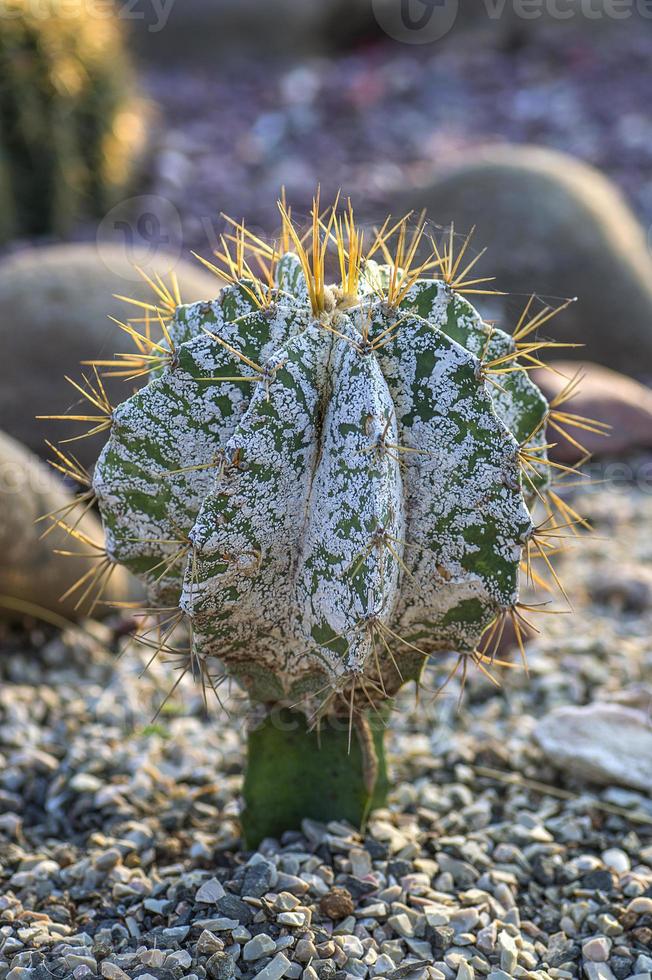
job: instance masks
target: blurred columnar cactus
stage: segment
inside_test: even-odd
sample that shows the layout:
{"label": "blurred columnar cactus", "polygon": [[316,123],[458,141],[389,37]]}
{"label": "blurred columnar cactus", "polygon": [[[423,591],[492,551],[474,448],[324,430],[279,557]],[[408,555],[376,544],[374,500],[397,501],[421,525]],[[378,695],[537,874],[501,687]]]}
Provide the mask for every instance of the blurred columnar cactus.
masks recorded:
{"label": "blurred columnar cactus", "polygon": [[[525,618],[518,591],[521,568],[540,581],[530,562],[537,554],[554,576],[548,555],[559,529],[578,518],[551,488],[545,431],[552,410],[527,373],[548,345],[531,337],[556,311],[529,303],[512,337],[483,321],[466,296],[490,290],[485,280],[474,278],[467,237],[456,255],[453,231],[443,245],[429,240],[423,222],[408,233],[409,217],[383,225],[366,250],[351,209],[321,211],[316,200],[308,233],[302,237],[282,202],[282,240],[272,248],[237,225],[219,255],[230,283],[214,301],[177,306],[158,283],[158,298],[146,312],[147,330],[124,324],[139,350],[116,358],[117,370],[128,376],[150,372],[150,383],[115,409],[103,404],[100,380],[88,385],[88,397],[101,411],[92,424],[111,431],[93,479],[106,534],[106,555],[146,580],[152,603],[165,609],[162,649],[170,651],[171,630],[183,619],[191,626],[191,648],[180,656],[183,669],[196,671],[208,689],[232,677],[260,707],[262,721],[251,737],[244,826],[250,841],[295,825],[302,817],[363,819],[371,803],[381,800],[385,779],[381,733],[370,725],[406,681],[419,682],[425,663],[455,650],[451,674],[473,664],[490,677],[502,625],[511,619],[519,642]],[[536,527],[529,508],[536,499],[546,502],[548,517]],[[339,273],[337,284],[325,284],[331,254]],[[160,322],[161,340],[151,340],[150,317]],[[573,424],[555,407],[556,424]]]}
{"label": "blurred columnar cactus", "polygon": [[64,234],[80,214],[102,214],[122,195],[145,144],[143,104],[132,97],[133,83],[117,19],[100,0],[88,0],[75,6],[60,0],[5,0],[0,33],[0,242],[16,235]]}

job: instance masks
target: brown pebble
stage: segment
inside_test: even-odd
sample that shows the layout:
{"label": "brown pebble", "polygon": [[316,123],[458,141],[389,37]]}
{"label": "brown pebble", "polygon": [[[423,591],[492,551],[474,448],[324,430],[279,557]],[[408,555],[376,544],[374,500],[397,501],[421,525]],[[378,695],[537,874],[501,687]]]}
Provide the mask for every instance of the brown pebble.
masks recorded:
{"label": "brown pebble", "polygon": [[319,906],[321,912],[325,915],[332,919],[340,919],[353,914],[355,907],[351,894],[346,888],[336,886],[320,899]]}

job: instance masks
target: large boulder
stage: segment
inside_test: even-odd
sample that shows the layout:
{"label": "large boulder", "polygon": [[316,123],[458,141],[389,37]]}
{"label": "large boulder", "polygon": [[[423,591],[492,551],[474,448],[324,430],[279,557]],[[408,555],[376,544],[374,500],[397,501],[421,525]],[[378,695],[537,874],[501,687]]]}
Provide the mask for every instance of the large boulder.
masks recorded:
{"label": "large boulder", "polygon": [[[75,501],[52,469],[13,439],[0,431],[0,616],[29,611],[33,606],[54,614],[54,623],[60,617],[72,621],[92,612],[97,618],[111,610],[106,604],[98,604],[94,610],[92,595],[78,607],[84,588],[65,598],[61,598],[83,574],[89,573],[88,583],[101,558],[73,557],[56,554],[57,549],[88,555],[91,550],[85,543],[69,536],[64,529],[57,526],[47,535],[42,535],[51,522],[37,522],[40,517],[56,512],[67,526],[77,526],[77,530],[92,542],[102,546],[103,532],[97,519],[88,511],[77,524],[80,509],[66,515],[66,508]],[[137,595],[133,581],[122,567],[115,567],[105,588],[104,599],[108,601],[125,601]]]}
{"label": "large boulder", "polygon": [[[26,250],[4,259],[0,265],[0,418],[6,432],[40,454],[45,453],[44,438],[56,441],[84,431],[80,425],[39,420],[34,416],[63,413],[77,400],[73,389],[65,380],[65,374],[79,379],[79,361],[100,357],[109,358],[117,351],[134,350],[131,339],[107,317],[111,315],[122,320],[139,314],[136,309],[113,297],[116,293],[151,302],[154,295],[150,287],[136,275],[123,247],[104,244],[99,248],[83,245],[62,245]],[[160,253],[146,265],[150,276],[159,272],[167,279],[171,267],[176,272],[184,302],[213,298],[224,284],[196,263],[176,261]],[[87,464],[95,462],[102,437],[75,442],[75,452]],[[107,381],[107,390],[112,403],[124,400],[131,388],[122,380]]]}
{"label": "large boulder", "polygon": [[[402,210],[427,208],[429,217],[440,226],[454,221],[457,232],[466,233],[475,225],[474,245],[488,250],[474,268],[474,275],[496,275],[496,287],[525,296],[533,291],[547,297],[578,297],[578,301],[545,325],[544,336],[586,345],[586,350],[568,351],[567,357],[585,357],[634,376],[649,371],[652,364],[652,261],[645,233],[616,187],[597,170],[567,155],[540,148],[504,146],[480,150],[454,168],[435,177],[430,183],[399,196]],[[515,299],[508,303],[513,315]]]}
{"label": "large boulder", "polygon": [[[609,456],[623,456],[638,450],[652,448],[652,390],[632,379],[610,369],[588,362],[550,361],[553,371],[539,369],[533,372],[533,379],[550,402],[560,395],[580,369],[581,382],[572,397],[560,408],[561,412],[577,415],[606,424],[609,428],[604,435],[582,428],[574,427],[564,420],[561,426],[594,457]],[[584,456],[577,445],[562,436],[558,429],[551,425],[548,431],[548,441],[556,444],[550,455],[561,463],[576,463]]]}
{"label": "large boulder", "polygon": [[583,780],[606,785],[622,785],[649,792],[652,782],[652,728],[646,712],[616,704],[596,702],[586,706],[566,706],[555,709],[539,721],[534,730],[534,735],[550,762],[562,771],[569,771]]}

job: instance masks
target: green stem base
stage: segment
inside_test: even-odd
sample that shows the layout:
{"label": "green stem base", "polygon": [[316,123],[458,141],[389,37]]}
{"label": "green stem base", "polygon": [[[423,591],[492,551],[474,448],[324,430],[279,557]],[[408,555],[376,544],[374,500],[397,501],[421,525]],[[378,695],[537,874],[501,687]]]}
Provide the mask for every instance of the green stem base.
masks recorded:
{"label": "green stem base", "polygon": [[385,729],[377,717],[363,717],[353,729],[349,740],[348,720],[337,719],[324,721],[319,731],[308,731],[306,717],[300,713],[284,708],[272,712],[261,725],[250,732],[248,738],[248,761],[243,790],[245,808],[242,817],[242,828],[247,847],[255,849],[264,837],[278,838],[286,831],[300,829],[302,820],[307,817],[318,821],[345,820],[362,830],[371,809],[383,805],[386,799],[388,783],[384,746]]}

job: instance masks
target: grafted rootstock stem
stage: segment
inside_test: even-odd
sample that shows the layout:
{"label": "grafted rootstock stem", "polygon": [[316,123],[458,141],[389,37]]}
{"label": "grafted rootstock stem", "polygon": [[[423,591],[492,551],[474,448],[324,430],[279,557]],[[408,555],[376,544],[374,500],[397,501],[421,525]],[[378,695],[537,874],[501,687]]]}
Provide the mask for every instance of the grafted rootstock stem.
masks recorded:
{"label": "grafted rootstock stem", "polygon": [[254,849],[264,837],[279,837],[287,830],[300,829],[302,820],[308,818],[320,821],[345,820],[358,827],[363,827],[371,809],[385,804],[388,786],[385,752],[385,719],[370,712],[354,718],[352,729],[346,717],[324,719],[319,728],[311,727],[302,713],[285,707],[272,711],[248,733],[248,759],[243,792],[245,808],[241,818],[246,845]]}

